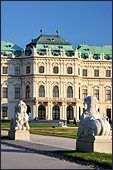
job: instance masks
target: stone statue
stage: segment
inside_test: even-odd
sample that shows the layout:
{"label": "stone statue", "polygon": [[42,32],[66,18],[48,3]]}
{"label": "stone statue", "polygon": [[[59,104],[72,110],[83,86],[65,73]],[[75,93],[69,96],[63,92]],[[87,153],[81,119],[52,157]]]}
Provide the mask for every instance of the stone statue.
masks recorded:
{"label": "stone statue", "polygon": [[21,102],[20,100],[17,106],[17,111],[14,116],[11,120],[10,125],[10,129],[13,130],[29,130],[30,128],[28,123],[29,117],[27,113],[26,114],[27,108],[27,107],[25,103],[21,100]]}
{"label": "stone statue", "polygon": [[94,96],[87,96],[84,100],[84,104],[88,105],[87,106],[87,108],[83,113],[80,119],[80,123],[77,134],[78,137],[82,137],[95,136],[108,136],[112,135],[110,133],[110,125],[108,121],[107,121],[105,117],[101,118],[101,117],[98,111],[98,102],[96,97]]}

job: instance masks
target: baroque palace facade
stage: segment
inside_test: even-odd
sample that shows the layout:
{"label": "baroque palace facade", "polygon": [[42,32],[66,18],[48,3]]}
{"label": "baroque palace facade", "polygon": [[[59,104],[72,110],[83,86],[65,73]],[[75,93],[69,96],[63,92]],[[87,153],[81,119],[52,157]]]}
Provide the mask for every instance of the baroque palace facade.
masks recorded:
{"label": "baroque palace facade", "polygon": [[97,46],[79,45],[78,48],[74,49],[74,46],[63,39],[59,36],[57,30],[57,35],[43,35],[41,29],[41,34],[37,39],[32,39],[31,43],[27,44],[25,50],[16,45],[10,42],[6,41],[1,41],[1,109],[1,119],[11,119],[16,111],[16,106],[18,101],[22,100],[26,103],[28,108],[27,112],[31,114],[33,118],[43,119],[48,120],[65,120],[69,119],[71,122],[75,118],[78,122],[84,109],[84,99],[87,95],[96,96],[98,100],[99,112],[102,117],[106,113],[109,119],[112,119],[112,46]]}

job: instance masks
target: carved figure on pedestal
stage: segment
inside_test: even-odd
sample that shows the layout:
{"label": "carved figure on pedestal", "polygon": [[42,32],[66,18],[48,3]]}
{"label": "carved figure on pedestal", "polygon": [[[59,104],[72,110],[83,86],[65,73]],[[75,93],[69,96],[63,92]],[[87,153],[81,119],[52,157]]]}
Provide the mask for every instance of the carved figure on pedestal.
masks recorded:
{"label": "carved figure on pedestal", "polygon": [[99,113],[98,112],[98,102],[95,96],[87,96],[84,100],[84,104],[88,105],[87,106],[87,108],[82,115],[80,119],[80,123],[77,134],[78,137],[97,136],[108,136],[112,135],[110,133],[110,125],[108,121],[107,121],[105,117],[101,118]]}
{"label": "carved figure on pedestal", "polygon": [[25,103],[21,100],[18,104],[17,107],[17,111],[14,116],[11,120],[10,125],[10,129],[13,130],[29,130],[30,128],[28,123],[29,117],[27,113],[26,114],[27,108],[27,107]]}

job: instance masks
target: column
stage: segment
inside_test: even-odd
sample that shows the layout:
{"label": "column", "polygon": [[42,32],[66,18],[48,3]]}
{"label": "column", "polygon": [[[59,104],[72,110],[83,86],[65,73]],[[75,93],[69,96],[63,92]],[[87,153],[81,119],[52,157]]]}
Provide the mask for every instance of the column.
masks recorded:
{"label": "column", "polygon": [[62,109],[62,105],[61,104],[59,105],[60,109],[60,120],[63,120]]}
{"label": "column", "polygon": [[64,103],[64,120],[67,120],[67,116],[66,113],[67,115],[66,107],[66,103]]}
{"label": "column", "polygon": [[78,98],[78,82],[75,82],[75,98]]}
{"label": "column", "polygon": [[47,107],[48,116],[48,120],[52,120],[52,106],[51,102],[48,102]]}
{"label": "column", "polygon": [[46,120],[50,119],[49,118],[48,113],[48,104],[45,105],[46,115]]}
{"label": "column", "polygon": [[39,105],[40,104],[36,103],[36,117],[38,117],[38,109]]}
{"label": "column", "polygon": [[64,101],[62,104],[62,118],[64,121]]}
{"label": "column", "polygon": [[32,107],[32,111],[33,115],[32,113],[34,119],[36,116],[36,104],[33,104]]}
{"label": "column", "polygon": [[79,120],[79,107],[77,103],[76,106],[76,120]]}

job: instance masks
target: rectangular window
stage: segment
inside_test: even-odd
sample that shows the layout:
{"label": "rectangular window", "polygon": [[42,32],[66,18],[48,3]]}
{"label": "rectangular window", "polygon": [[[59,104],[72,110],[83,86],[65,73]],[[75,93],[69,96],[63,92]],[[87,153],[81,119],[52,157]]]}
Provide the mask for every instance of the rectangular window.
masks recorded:
{"label": "rectangular window", "polygon": [[98,101],[99,99],[99,90],[97,89],[94,90],[94,95],[97,99]]}
{"label": "rectangular window", "polygon": [[94,77],[99,77],[99,70],[94,70]]}
{"label": "rectangular window", "polygon": [[111,90],[106,90],[106,100],[111,100]]}
{"label": "rectangular window", "polygon": [[3,98],[8,98],[8,88],[3,88]]}
{"label": "rectangular window", "polygon": [[78,75],[80,75],[80,68],[78,68]]}
{"label": "rectangular window", "polygon": [[106,77],[111,77],[111,70],[106,70]]}
{"label": "rectangular window", "polygon": [[3,74],[8,74],[8,67],[3,67]]}
{"label": "rectangular window", "polygon": [[20,67],[15,67],[15,75],[20,75]]}
{"label": "rectangular window", "polygon": [[4,118],[8,117],[8,108],[6,107],[2,107],[2,118]]}
{"label": "rectangular window", "polygon": [[20,88],[15,88],[15,99],[20,99]]}
{"label": "rectangular window", "polygon": [[83,99],[85,99],[87,95],[87,89],[83,89]]}
{"label": "rectangular window", "polygon": [[87,76],[87,69],[83,69],[83,76]]}

